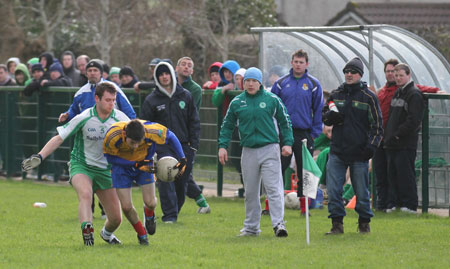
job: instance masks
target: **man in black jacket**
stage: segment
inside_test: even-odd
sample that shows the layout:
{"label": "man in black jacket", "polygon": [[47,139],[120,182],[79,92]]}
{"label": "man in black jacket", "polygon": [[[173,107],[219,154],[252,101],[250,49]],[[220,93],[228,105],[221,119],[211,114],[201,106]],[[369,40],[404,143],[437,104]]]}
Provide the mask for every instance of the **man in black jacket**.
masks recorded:
{"label": "man in black jacket", "polygon": [[[196,150],[199,148],[200,125],[200,121],[192,95],[178,84],[173,66],[166,62],[160,62],[156,67],[154,73],[155,82],[157,89],[147,96],[142,106],[141,117],[146,120],[162,124],[171,130],[177,137],[182,145],[187,161],[186,169],[182,177],[174,182],[167,182],[159,181],[158,186],[163,214],[162,221],[166,223],[173,223],[177,221],[178,214],[183,206],[185,200],[188,177],[191,172]],[[177,157],[176,153],[167,145],[157,145],[156,150],[158,159],[167,156]]]}
{"label": "man in black jacket", "polygon": [[411,72],[409,66],[403,63],[395,66],[394,70],[396,83],[399,87],[396,91],[390,105],[389,115],[385,132],[385,138],[384,147],[387,153],[388,171],[388,179],[391,189],[388,195],[388,203],[387,208],[391,211],[399,206],[401,211],[409,213],[417,213],[418,200],[414,162],[416,157],[418,134],[423,116],[425,105],[424,99],[422,94],[411,79]]}
{"label": "man in black jacket", "polygon": [[376,95],[368,89],[367,84],[361,81],[363,73],[363,62],[358,58],[354,58],[347,63],[343,70],[345,77],[345,83],[331,93],[328,103],[329,111],[323,114],[323,122],[329,126],[333,126],[329,158],[327,165],[327,174],[328,206],[329,216],[332,220],[332,229],[326,234],[344,234],[343,219],[346,214],[342,198],[343,186],[345,182],[346,170],[350,167],[350,175],[357,202],[355,209],[359,216],[358,227],[360,233],[370,233],[370,222],[373,215],[370,205],[368,166],[368,161],[372,156],[382,140],[382,115]]}

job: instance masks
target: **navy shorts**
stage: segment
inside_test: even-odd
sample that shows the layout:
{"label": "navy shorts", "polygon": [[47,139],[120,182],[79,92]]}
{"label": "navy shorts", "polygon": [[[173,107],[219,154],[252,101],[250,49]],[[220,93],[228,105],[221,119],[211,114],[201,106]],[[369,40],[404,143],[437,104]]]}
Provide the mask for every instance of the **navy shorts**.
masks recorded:
{"label": "navy shorts", "polygon": [[132,186],[132,182],[135,181],[139,185],[144,185],[156,182],[155,181],[154,175],[151,173],[144,172],[136,168],[132,167],[112,166],[112,182],[114,188],[129,188]]}

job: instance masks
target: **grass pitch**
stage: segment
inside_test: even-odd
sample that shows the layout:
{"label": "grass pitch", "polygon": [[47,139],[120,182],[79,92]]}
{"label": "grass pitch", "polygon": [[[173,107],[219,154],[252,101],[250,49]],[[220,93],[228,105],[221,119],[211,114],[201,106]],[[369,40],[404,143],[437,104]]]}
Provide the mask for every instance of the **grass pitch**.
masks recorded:
{"label": "grass pitch", "polygon": [[[357,216],[351,209],[344,220],[345,234],[338,236],[324,236],[332,225],[327,218],[327,210],[312,210],[310,220],[311,244],[306,246],[305,219],[299,217],[299,211],[287,210],[285,215],[289,238],[274,238],[269,216],[263,216],[261,222],[262,235],[254,238],[236,238],[242,225],[244,217],[244,199],[208,198],[213,212],[209,215],[200,215],[196,213],[197,206],[193,200],[187,200],[176,224],[162,224],[159,218],[156,235],[150,237],[150,246],[139,246],[135,232],[125,218],[115,235],[124,243],[120,246],[109,246],[101,240],[99,233],[104,221],[100,219],[100,211],[96,205],[94,224],[95,230],[95,247],[85,247],[82,242],[80,226],[77,217],[77,199],[74,190],[69,186],[22,181],[0,180],[0,268],[127,268],[131,267],[164,268],[327,268],[450,268],[450,219],[427,215],[411,215],[399,212],[391,214],[377,213],[371,224],[372,233],[368,235],[357,234]],[[141,217],[143,209],[140,189],[133,189],[133,199]],[[33,202],[45,202],[48,208],[33,208]],[[159,205],[155,214],[160,218],[161,212]]]}

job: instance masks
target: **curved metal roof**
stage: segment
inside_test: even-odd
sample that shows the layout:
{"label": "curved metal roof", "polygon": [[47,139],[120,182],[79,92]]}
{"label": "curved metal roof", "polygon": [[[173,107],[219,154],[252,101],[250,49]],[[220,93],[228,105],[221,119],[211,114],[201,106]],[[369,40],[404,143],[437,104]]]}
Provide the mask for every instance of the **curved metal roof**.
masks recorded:
{"label": "curved metal roof", "polygon": [[[308,52],[309,58],[308,72],[320,81],[323,89],[329,91],[336,89],[338,85],[344,82],[344,76],[342,70],[346,62],[356,56],[361,58],[365,66],[362,80],[378,88],[385,84],[384,63],[387,59],[396,58],[401,62],[407,63],[411,68],[413,81],[418,84],[438,87],[450,93],[450,66],[448,62],[437,49],[420,37],[404,29],[389,25],[357,25],[355,26],[317,27],[271,27],[251,28],[252,32],[260,32],[260,67],[264,72],[266,81],[268,79],[270,70],[275,66],[281,67],[285,73],[290,69],[291,54],[301,48]],[[267,81],[266,86],[271,85]]]}

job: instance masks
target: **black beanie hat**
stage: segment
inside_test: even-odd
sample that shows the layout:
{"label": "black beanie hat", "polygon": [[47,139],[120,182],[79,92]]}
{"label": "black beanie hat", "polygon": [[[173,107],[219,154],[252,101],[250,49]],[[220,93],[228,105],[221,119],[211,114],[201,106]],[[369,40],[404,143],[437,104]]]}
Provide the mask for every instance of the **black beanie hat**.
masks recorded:
{"label": "black beanie hat", "polygon": [[86,70],[91,67],[94,67],[99,69],[101,74],[102,72],[103,74],[103,68],[102,64],[95,60],[91,60],[86,66]]}
{"label": "black beanie hat", "polygon": [[209,71],[209,73],[215,72],[219,72],[220,66],[212,66]]}
{"label": "black beanie hat", "polygon": [[119,74],[119,76],[128,75],[132,77],[134,77],[134,73],[133,69],[129,66],[123,66],[120,71]]}
{"label": "black beanie hat", "polygon": [[160,78],[158,77],[164,72],[171,74],[169,67],[165,64],[161,64],[161,66],[160,64],[156,70],[156,78]]}
{"label": "black beanie hat", "polygon": [[45,72],[43,66],[42,68],[42,64],[38,63],[34,64],[33,63],[31,70],[32,68],[32,73],[34,73],[36,71],[40,71]]}
{"label": "black beanie hat", "polygon": [[364,73],[364,68],[363,63],[359,57],[356,57],[347,62],[343,70],[349,69],[353,69],[357,71],[362,77]]}

